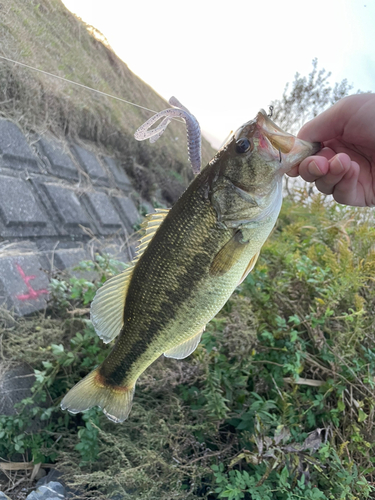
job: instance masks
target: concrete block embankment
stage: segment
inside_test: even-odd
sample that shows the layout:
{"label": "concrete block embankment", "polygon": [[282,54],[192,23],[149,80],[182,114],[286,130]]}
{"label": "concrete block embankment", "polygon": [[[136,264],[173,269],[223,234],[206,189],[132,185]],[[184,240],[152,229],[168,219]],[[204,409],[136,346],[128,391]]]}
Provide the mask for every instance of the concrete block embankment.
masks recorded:
{"label": "concrete block embankment", "polygon": [[94,144],[73,144],[46,134],[42,137],[31,134],[26,137],[15,123],[1,118],[0,123],[0,307],[5,306],[21,316],[45,308],[48,297],[48,283],[52,268],[63,269],[74,266],[81,260],[88,257],[88,243],[92,252],[98,245],[105,250],[107,245],[111,255],[119,254],[121,259],[129,260],[132,256],[129,240],[141,218],[136,203],[131,183],[125,172],[117,162]]}

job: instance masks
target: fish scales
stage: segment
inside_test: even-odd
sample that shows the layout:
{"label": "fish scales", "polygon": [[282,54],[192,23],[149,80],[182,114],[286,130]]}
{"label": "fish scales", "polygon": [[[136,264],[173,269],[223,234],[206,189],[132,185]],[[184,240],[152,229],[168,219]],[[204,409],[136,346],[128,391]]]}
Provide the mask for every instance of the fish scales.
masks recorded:
{"label": "fish scales", "polygon": [[217,280],[209,276],[209,268],[214,257],[220,249],[232,236],[232,231],[218,230],[216,213],[209,200],[204,198],[204,191],[208,189],[199,177],[171,211],[136,265],[125,303],[124,328],[115,350],[107,359],[109,363],[104,363],[102,373],[118,384],[126,384],[126,378],[134,381],[144,370],[144,364],[152,362],[170,347],[187,339],[196,333],[216,314],[233,290],[232,282],[238,280],[237,276],[232,277],[227,274],[221,278],[221,286],[217,286]]}
{"label": "fish scales", "polygon": [[237,286],[254,266],[262,246],[275,224],[281,206],[283,174],[308,156],[318,151],[321,145],[304,142],[282,131],[262,110],[255,119],[242,126],[195,179],[170,211],[162,211],[153,216],[149,216],[145,242],[140,245],[140,254],[130,269],[108,281],[98,292],[92,304],[92,320],[99,336],[107,343],[119,334],[116,344],[104,362],[69,391],[62,402],[61,407],[75,413],[98,405],[109,418],[115,422],[122,422],[130,412],[136,381],[146,368],[162,354],[180,359],[187,356],[197,347],[206,324],[217,314]]}

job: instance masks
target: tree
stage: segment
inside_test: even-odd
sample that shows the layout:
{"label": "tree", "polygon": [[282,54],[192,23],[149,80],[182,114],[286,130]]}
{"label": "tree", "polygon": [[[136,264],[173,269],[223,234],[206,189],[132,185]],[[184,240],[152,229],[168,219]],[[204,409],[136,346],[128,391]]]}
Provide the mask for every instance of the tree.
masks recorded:
{"label": "tree", "polygon": [[[313,118],[340,99],[348,95],[353,86],[348,83],[346,78],[339,83],[335,83],[333,87],[329,84],[329,79],[332,74],[323,68],[318,70],[318,61],[315,57],[312,62],[313,67],[311,73],[306,77],[296,73],[294,80],[291,86],[287,82],[281,99],[272,101],[271,105],[273,106],[272,119],[283,129],[295,135],[305,122]],[[358,89],[357,93],[362,92]]]}

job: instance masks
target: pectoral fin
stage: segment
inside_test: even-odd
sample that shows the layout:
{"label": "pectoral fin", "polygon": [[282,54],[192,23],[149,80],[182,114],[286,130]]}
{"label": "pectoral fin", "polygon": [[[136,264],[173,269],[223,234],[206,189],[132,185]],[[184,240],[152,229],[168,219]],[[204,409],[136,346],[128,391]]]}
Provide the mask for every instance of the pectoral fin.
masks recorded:
{"label": "pectoral fin", "polygon": [[243,238],[241,230],[237,230],[232,237],[221,249],[216,255],[213,260],[211,264],[209,272],[211,276],[221,276],[228,272],[238,261],[241,257],[243,253],[247,246],[248,242],[243,242]]}
{"label": "pectoral fin", "polygon": [[257,252],[250,260],[248,265],[246,269],[237,286],[241,284],[245,279],[250,272],[251,272],[255,265],[260,254],[260,252]]}
{"label": "pectoral fin", "polygon": [[191,354],[197,347],[200,341],[205,328],[204,329],[186,341],[170,349],[164,353],[164,356],[176,359],[181,359],[185,358]]}

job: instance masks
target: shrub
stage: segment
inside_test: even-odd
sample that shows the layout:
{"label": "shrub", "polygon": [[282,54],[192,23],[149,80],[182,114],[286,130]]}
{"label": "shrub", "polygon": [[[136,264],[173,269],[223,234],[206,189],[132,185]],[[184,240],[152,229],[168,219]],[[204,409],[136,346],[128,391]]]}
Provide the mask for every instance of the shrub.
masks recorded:
{"label": "shrub", "polygon": [[[285,201],[276,229],[266,244],[256,267],[204,333],[201,344],[192,356],[182,361],[161,358],[140,377],[131,416],[121,425],[112,424],[96,408],[85,414],[72,416],[59,410],[58,404],[68,388],[104,359],[108,351],[95,334],[84,308],[95,290],[111,273],[106,259],[95,262],[100,275],[96,282],[67,280],[54,282],[53,316],[18,320],[17,333],[5,331],[4,354],[14,360],[28,356],[36,374],[33,398],[24,402],[19,414],[13,417],[0,417],[1,455],[6,459],[18,451],[28,460],[58,463],[71,483],[87,488],[85,497],[105,498],[117,492],[127,498],[162,499],[226,498],[231,500],[364,499],[373,496],[375,355],[374,338],[375,272],[374,221],[370,210],[333,206],[318,195],[308,199],[303,191]],[[32,433],[27,427],[30,413],[46,424]],[[66,308],[84,313],[77,318],[67,313]]]}

